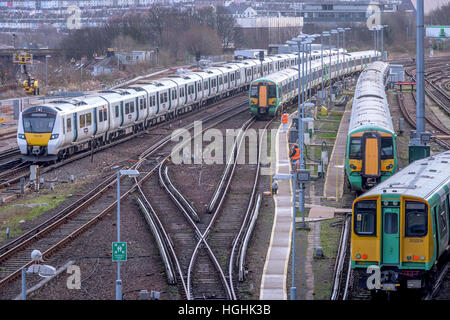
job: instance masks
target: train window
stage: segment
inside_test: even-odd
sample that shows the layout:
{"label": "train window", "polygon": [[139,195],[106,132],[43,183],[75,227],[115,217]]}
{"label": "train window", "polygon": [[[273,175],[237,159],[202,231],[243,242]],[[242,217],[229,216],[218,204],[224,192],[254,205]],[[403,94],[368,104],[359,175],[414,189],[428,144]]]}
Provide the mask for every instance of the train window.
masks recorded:
{"label": "train window", "polygon": [[381,159],[388,159],[393,158],[393,139],[390,137],[384,137],[382,138],[381,139]]}
{"label": "train window", "polygon": [[162,95],[161,93],[160,98],[160,103],[164,103],[163,93]]}
{"label": "train window", "polygon": [[180,88],[180,97],[184,97],[184,88]]}
{"label": "train window", "polygon": [[177,98],[176,94],[176,90],[172,90],[172,100],[175,100]]}
{"label": "train window", "polygon": [[219,85],[222,85],[223,83],[222,77],[219,77]]}
{"label": "train window", "polygon": [[387,234],[397,234],[398,232],[398,217],[397,213],[393,212],[386,212],[384,215],[385,220],[384,223],[384,232]]}
{"label": "train window", "polygon": [[188,94],[193,94],[194,92],[194,87],[195,86],[191,85],[189,86],[188,87]]}
{"label": "train window", "polygon": [[164,103],[168,101],[168,93],[166,92],[163,93],[164,101],[163,100]]}
{"label": "train window", "polygon": [[105,109],[103,109],[103,117],[104,121],[107,121],[107,110]]}
{"label": "train window", "polygon": [[250,96],[253,97],[258,97],[258,86],[254,85],[252,86],[251,87],[250,92]]}
{"label": "train window", "polygon": [[118,118],[119,116],[119,107],[117,104],[115,107],[115,117]]}
{"label": "train window", "polygon": [[447,227],[447,219],[445,205],[445,201],[442,201],[439,207],[439,228],[440,232],[439,233],[443,235],[446,233]]}
{"label": "train window", "polygon": [[93,114],[89,113],[87,114],[86,115],[86,125],[89,126],[92,124],[92,115]]}
{"label": "train window", "polygon": [[211,88],[216,87],[216,79],[212,79],[211,82],[211,87],[213,87]]}
{"label": "train window", "polygon": [[405,237],[421,237],[427,235],[427,204],[415,201],[406,201],[405,208]]}
{"label": "train window", "polygon": [[268,97],[271,98],[276,98],[276,86],[274,85],[269,85],[268,90]]}
{"label": "train window", "polygon": [[228,77],[226,74],[224,77],[224,82],[227,83],[228,81]]}
{"label": "train window", "polygon": [[201,91],[201,82],[198,82],[197,86],[197,90],[198,92]]}
{"label": "train window", "polygon": [[354,159],[361,159],[362,155],[361,138],[351,138],[350,141],[349,154],[349,158]]}
{"label": "train window", "polygon": [[99,110],[99,122],[103,122],[103,111],[101,110]]}
{"label": "train window", "polygon": [[251,71],[249,68],[247,71],[247,76],[251,76]]}
{"label": "train window", "polygon": [[230,81],[234,81],[234,74],[231,74],[230,77]]}
{"label": "train window", "polygon": [[67,118],[67,132],[71,132],[71,118]]}
{"label": "train window", "polygon": [[134,108],[134,102],[130,102],[130,113],[134,113],[135,109]]}
{"label": "train window", "polygon": [[125,114],[129,114],[130,112],[130,108],[129,103],[125,103]]}
{"label": "train window", "polygon": [[372,236],[376,236],[376,224],[377,204],[377,200],[363,200],[355,203],[354,224],[354,232],[358,235]]}
{"label": "train window", "polygon": [[204,81],[204,90],[207,90],[208,88],[208,81]]}
{"label": "train window", "polygon": [[80,118],[80,128],[84,128],[86,126],[85,121],[85,115],[80,115],[79,120]]}

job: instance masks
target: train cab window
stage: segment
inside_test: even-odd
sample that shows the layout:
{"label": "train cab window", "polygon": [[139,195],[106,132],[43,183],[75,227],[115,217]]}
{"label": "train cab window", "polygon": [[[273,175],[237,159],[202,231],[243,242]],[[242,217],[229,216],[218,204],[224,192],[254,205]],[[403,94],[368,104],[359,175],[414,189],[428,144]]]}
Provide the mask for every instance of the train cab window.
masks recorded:
{"label": "train cab window", "polygon": [[446,206],[445,201],[442,201],[438,209],[439,215],[438,213],[439,227],[439,233],[443,235],[447,232],[447,225],[448,225],[447,221]]}
{"label": "train cab window", "polygon": [[257,99],[258,95],[258,86],[256,85],[252,85],[250,91],[250,96],[252,97],[256,97]]}
{"label": "train cab window", "polygon": [[67,132],[71,132],[71,118],[67,118],[66,124],[67,122],[66,128],[67,126]]}
{"label": "train cab window", "polygon": [[276,86],[274,85],[269,85],[268,90],[268,98],[276,98],[277,94],[276,96]]}
{"label": "train cab window", "polygon": [[381,159],[389,159],[393,158],[394,151],[393,150],[393,139],[390,137],[383,137],[381,140]]}
{"label": "train cab window", "polygon": [[119,116],[119,107],[117,104],[115,107],[115,117],[118,118]]}
{"label": "train cab window", "polygon": [[35,112],[27,113],[23,112],[23,120],[24,132],[31,133],[48,133],[52,132],[56,117],[56,114],[53,114],[45,112]]}
{"label": "train cab window", "polygon": [[406,201],[405,208],[405,237],[421,237],[427,235],[427,206],[425,203],[414,201]]}
{"label": "train cab window", "polygon": [[92,123],[92,115],[93,114],[89,113],[87,114],[86,115],[86,126],[90,126]]}
{"label": "train cab window", "polygon": [[349,154],[349,158],[354,159],[361,159],[362,155],[362,149],[361,142],[361,138],[351,138],[350,141]]}
{"label": "train cab window", "polygon": [[354,216],[354,231],[357,235],[372,236],[376,236],[376,224],[377,204],[377,200],[363,200],[355,203]]}

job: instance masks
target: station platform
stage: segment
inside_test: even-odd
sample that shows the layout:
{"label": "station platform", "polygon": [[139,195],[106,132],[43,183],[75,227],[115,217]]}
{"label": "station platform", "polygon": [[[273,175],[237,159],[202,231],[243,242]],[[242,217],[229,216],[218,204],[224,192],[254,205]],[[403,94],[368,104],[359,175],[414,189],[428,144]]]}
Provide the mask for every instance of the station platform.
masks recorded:
{"label": "station platform", "polygon": [[347,104],[344,111],[335,141],[333,149],[327,169],[323,193],[325,198],[329,200],[336,200],[341,199],[343,195],[343,190],[345,179],[345,161],[347,137],[350,121],[352,99]]}
{"label": "station platform", "polygon": [[[291,249],[292,231],[293,225],[292,220],[293,216],[292,199],[292,187],[291,180],[278,180],[278,190],[277,195],[274,195],[275,210],[274,219],[269,247],[267,253],[262,276],[260,291],[260,300],[287,300],[287,295],[286,286],[288,265]],[[283,131],[281,124],[277,131],[276,140],[276,161],[272,165],[272,174],[290,174],[290,166],[288,140],[287,132]],[[293,114],[288,119],[288,128],[291,125]]]}

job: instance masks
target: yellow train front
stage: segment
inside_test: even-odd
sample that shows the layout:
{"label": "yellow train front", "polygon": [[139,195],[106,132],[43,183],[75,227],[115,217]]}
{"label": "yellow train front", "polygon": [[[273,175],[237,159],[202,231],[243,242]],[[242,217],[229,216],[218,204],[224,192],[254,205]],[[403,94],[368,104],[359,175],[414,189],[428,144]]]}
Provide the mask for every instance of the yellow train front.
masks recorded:
{"label": "yellow train front", "polygon": [[441,154],[414,162],[385,181],[379,184],[353,202],[351,249],[351,265],[359,287],[374,290],[394,291],[401,287],[408,289],[430,289],[440,271],[448,261],[449,246],[450,196],[450,174],[448,169],[450,161],[450,150]]}

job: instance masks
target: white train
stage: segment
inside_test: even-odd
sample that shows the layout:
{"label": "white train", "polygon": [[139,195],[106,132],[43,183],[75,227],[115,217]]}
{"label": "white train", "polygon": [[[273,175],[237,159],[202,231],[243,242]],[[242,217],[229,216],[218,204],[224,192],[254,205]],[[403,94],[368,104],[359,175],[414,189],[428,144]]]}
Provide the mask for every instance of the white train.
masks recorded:
{"label": "white train", "polygon": [[[84,150],[107,144],[125,135],[144,130],[154,124],[174,118],[179,115],[238,92],[246,90],[254,79],[297,65],[297,54],[281,54],[265,57],[264,61],[254,60],[235,61],[200,71],[166,77],[150,83],[137,84],[121,89],[101,91],[74,99],[52,101],[48,103],[28,108],[20,114],[18,128],[18,145],[24,160],[38,162],[53,161]],[[314,52],[312,60],[320,59],[320,52]],[[336,50],[325,52],[325,56],[338,54]]]}

